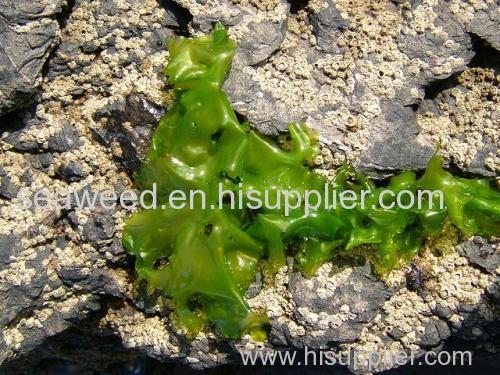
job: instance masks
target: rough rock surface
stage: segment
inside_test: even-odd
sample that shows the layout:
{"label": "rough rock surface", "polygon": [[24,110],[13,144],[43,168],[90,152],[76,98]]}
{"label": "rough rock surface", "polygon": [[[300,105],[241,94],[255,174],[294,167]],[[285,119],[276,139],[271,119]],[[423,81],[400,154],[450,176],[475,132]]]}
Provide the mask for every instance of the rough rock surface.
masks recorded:
{"label": "rough rock surface", "polygon": [[24,106],[33,98],[34,91],[40,84],[41,71],[55,43],[59,30],[59,24],[55,18],[57,14],[61,12],[65,0],[43,0],[34,2],[27,0],[5,0],[0,3],[0,37],[2,41],[0,48],[0,116],[6,113]]}
{"label": "rough rock surface", "polygon": [[[223,20],[239,43],[236,59],[225,86],[234,107],[263,133],[275,135],[286,130],[288,122],[304,120],[319,133],[324,148],[316,163],[321,172],[329,175],[346,160],[378,178],[403,169],[422,169],[438,144],[448,163],[464,172],[497,177],[500,165],[498,121],[498,67],[493,63],[498,55],[498,7],[494,1],[464,0],[375,1],[312,0],[292,13],[288,2],[281,0],[162,0],[77,0],[64,10],[58,23],[54,17],[63,10],[64,1],[4,1],[0,5],[0,32],[6,42],[0,45],[0,114],[27,105],[35,87],[41,84],[39,97],[27,109],[1,117],[0,170],[0,364],[14,366],[16,358],[34,359],[49,341],[49,351],[71,365],[72,359],[64,355],[61,343],[82,327],[96,338],[114,335],[128,351],[128,359],[147,356],[162,361],[175,361],[198,369],[239,362],[238,350],[273,350],[329,347],[342,355],[353,351],[366,360],[372,350],[419,352],[442,347],[450,337],[465,339],[490,351],[499,327],[498,243],[493,239],[462,239],[450,227],[443,238],[430,240],[413,263],[380,278],[367,265],[326,263],[311,280],[296,272],[291,261],[271,281],[259,275],[248,296],[249,304],[270,316],[270,338],[264,345],[246,337],[229,343],[210,331],[189,340],[173,315],[170,300],[155,293],[150,295],[134,279],[133,262],[120,245],[123,221],[131,212],[123,207],[80,207],[81,200],[110,188],[118,193],[134,186],[129,175],[138,168],[158,120],[173,99],[166,93],[162,69],[168,59],[164,40],[176,33],[196,35],[209,31],[213,21]],[[44,188],[54,195],[61,188],[72,192],[65,208],[37,208],[23,206],[30,194]],[[390,369],[396,364],[388,358],[374,370]],[[367,362],[360,361],[354,372],[368,372]]]}

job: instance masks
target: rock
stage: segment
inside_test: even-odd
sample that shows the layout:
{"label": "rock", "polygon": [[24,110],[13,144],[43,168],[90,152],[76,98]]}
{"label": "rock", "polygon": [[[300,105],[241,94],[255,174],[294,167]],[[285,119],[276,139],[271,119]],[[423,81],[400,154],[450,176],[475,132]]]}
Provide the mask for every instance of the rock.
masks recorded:
{"label": "rock", "polygon": [[[211,4],[203,3],[197,3],[201,11],[195,12],[189,12],[192,14],[190,24],[193,28],[204,33],[210,32],[214,23],[221,22],[225,25],[230,26],[238,25],[244,19],[244,13],[248,13],[248,10],[242,8],[236,4],[230,3],[224,3],[224,7],[215,7]],[[182,2],[178,0],[173,0],[181,5],[182,5]]]}
{"label": "rock", "polygon": [[465,256],[471,263],[480,267],[493,275],[500,265],[500,251],[498,242],[489,242],[485,239],[480,237],[473,237],[473,238],[463,243],[459,247],[459,252]]}
{"label": "rock", "polygon": [[93,129],[96,136],[99,141],[110,148],[115,158],[129,171],[134,171],[138,169],[143,161],[148,149],[151,137],[160,119],[166,111],[163,108],[156,106],[141,95],[131,94],[123,102],[115,103],[108,107],[104,108],[96,115],[95,120],[99,121],[103,124],[102,128],[97,128]]}
{"label": "rock", "polygon": [[5,265],[9,264],[11,257],[16,258],[22,250],[21,241],[21,237],[17,235],[11,234],[0,234],[0,270],[5,267]]}
{"label": "rock", "polygon": [[68,151],[73,150],[79,147],[81,143],[77,132],[75,128],[68,123],[63,126],[62,130],[53,136],[48,139],[48,146],[50,151],[55,152],[64,152]]}
{"label": "rock", "polygon": [[61,280],[61,281],[70,287],[87,292],[94,293],[102,293],[110,296],[119,297],[123,295],[123,293],[117,285],[115,279],[111,276],[107,270],[99,269],[94,269],[90,272],[88,269],[77,267],[64,267],[57,273]]}
{"label": "rock", "polygon": [[164,20],[164,24],[169,27],[176,29],[179,32],[187,32],[187,25],[193,18],[189,11],[182,6],[178,4],[173,0],[160,0],[159,3],[166,11],[166,16]]}
{"label": "rock", "polygon": [[475,13],[474,17],[471,23],[468,27],[468,30],[486,41],[490,46],[498,51],[500,48],[500,35],[498,31],[498,26],[500,23],[500,15],[498,3],[493,2],[488,7]]}
{"label": "rock", "polygon": [[448,318],[452,315],[453,311],[450,307],[442,305],[443,304],[437,303],[435,308],[433,309],[433,313],[437,315],[438,317],[446,319],[447,318]]}
{"label": "rock", "polygon": [[0,35],[2,42],[0,49],[0,91],[0,116],[11,111],[24,107],[32,100],[39,83],[38,78],[54,44],[58,29],[58,23],[53,17],[62,11],[63,0],[44,0],[37,2],[22,0],[20,1],[5,1],[0,4]]}
{"label": "rock", "polygon": [[[144,57],[166,49],[165,41],[173,35],[173,31],[165,26],[179,27],[180,23],[176,18],[181,12],[176,11],[181,7],[169,8],[168,11],[156,9],[154,16],[146,11],[145,16],[149,19],[145,25],[134,22],[122,23],[122,19],[135,16],[130,14],[137,8],[137,0],[127,0],[119,2],[115,0],[102,0],[94,3],[93,9],[88,11],[92,14],[92,22],[86,23],[87,29],[83,32],[96,33],[96,38],[65,38],[55,51],[54,56],[49,62],[47,69],[47,77],[51,78],[81,73],[83,69],[95,63],[96,58],[107,56],[118,57],[119,62],[112,71],[109,78],[121,78],[124,68],[132,64],[140,65],[144,61]],[[96,76],[91,79],[91,85],[94,89],[98,87],[110,95],[110,81]],[[124,52],[123,44],[116,45],[128,40],[131,45],[140,39],[142,44],[140,49],[127,47]],[[78,97],[84,94],[84,90],[80,87],[75,87],[71,92],[71,96]],[[119,28],[120,35],[118,38],[115,31]],[[106,18],[105,22],[101,21],[102,17]],[[173,1],[164,1],[171,4]]]}
{"label": "rock", "polygon": [[112,217],[109,213],[101,212],[94,210],[90,215],[86,224],[83,225],[83,231],[82,233],[85,240],[89,242],[98,247],[101,247],[106,244],[111,243],[110,239],[112,239],[115,232],[114,221]]}
{"label": "rock", "polygon": [[370,146],[361,153],[360,160],[357,166],[359,170],[375,178],[383,178],[400,171],[409,170],[424,170],[434,151],[431,147],[422,145],[417,142],[416,137],[420,130],[416,122],[415,113],[411,108],[386,104],[381,108],[384,115],[384,121],[379,124],[371,138]]}
{"label": "rock", "polygon": [[70,163],[62,165],[59,169],[58,172],[67,182],[77,182],[81,180],[87,176],[87,174],[79,163],[74,162],[70,162]]}
{"label": "rock", "polygon": [[[426,143],[440,145],[440,152],[446,160],[466,173],[483,176],[492,177],[496,175],[496,171],[499,167],[495,157],[500,144],[493,135],[496,130],[496,115],[493,109],[498,105],[495,94],[498,89],[494,81],[495,73],[494,69],[486,67],[469,68],[457,76],[441,82],[433,96],[423,101],[417,111],[417,116],[422,127],[420,138]],[[485,58],[489,61],[493,59],[489,55]],[[474,118],[481,118],[481,121],[475,121]]]}
{"label": "rock", "polygon": [[317,39],[317,45],[322,48],[323,51],[330,53],[339,53],[340,49],[337,45],[337,39],[342,32],[348,28],[350,23],[347,19],[343,18],[334,1],[332,0],[327,0],[324,8],[316,13],[312,13],[310,17],[310,21],[313,28],[313,32]]}
{"label": "rock", "polygon": [[[434,27],[444,31],[441,33],[435,32],[431,29],[422,31],[424,33],[408,34],[401,33],[399,45],[400,50],[404,53],[411,59],[418,59],[428,65],[428,68],[420,71],[417,79],[422,86],[436,80],[445,78],[458,71],[464,70],[468,63],[474,55],[471,39],[466,30],[463,24],[457,21],[456,17],[451,14],[446,2],[439,1],[437,6],[432,10],[436,13],[436,17],[433,23]],[[445,69],[442,68],[443,61],[455,60],[457,63]],[[442,47],[446,41],[450,47],[446,48]]]}
{"label": "rock", "polygon": [[255,22],[250,23],[248,27],[249,31],[243,36],[238,46],[234,62],[234,67],[260,64],[265,60],[279,48],[285,37],[286,27],[287,25],[285,20],[282,22],[273,22],[271,21]]}
{"label": "rock", "polygon": [[0,198],[2,197],[9,200],[15,198],[19,190],[19,187],[12,181],[11,177],[9,177],[5,170],[0,166]]}
{"label": "rock", "polygon": [[235,111],[245,116],[254,128],[258,129],[258,131],[266,135],[275,136],[287,130],[289,121],[293,120],[283,104],[273,99],[270,93],[260,89],[254,81],[240,69],[236,68],[231,70],[224,84],[224,88],[226,91]]}
{"label": "rock", "polygon": [[5,123],[3,124],[5,132],[2,136],[2,141],[10,145],[15,151],[31,153],[43,152],[43,144],[39,143],[36,138],[31,134],[39,132],[43,126],[43,122],[38,118],[32,109],[24,112],[21,111],[4,116]]}
{"label": "rock", "polygon": [[423,331],[419,331],[416,338],[419,346],[423,348],[431,348],[436,347],[440,342],[444,338],[440,336],[443,335],[445,340],[451,333],[445,322],[439,320],[435,321],[432,319],[428,319],[423,322]]}
{"label": "rock", "polygon": [[52,165],[53,161],[53,155],[50,153],[40,153],[42,154],[37,154],[29,155],[29,160],[33,168],[39,170],[46,170]]}
{"label": "rock", "polygon": [[[336,282],[336,276],[308,279],[304,278],[300,273],[295,273],[290,277],[289,288],[295,307],[294,311],[295,319],[309,331],[315,333],[298,339],[302,345],[307,345],[311,347],[318,347],[326,342],[351,342],[358,339],[365,324],[375,316],[382,305],[391,294],[390,289],[371,275],[370,266],[367,264],[361,267],[354,267],[351,273],[343,281]],[[318,293],[321,288],[322,292]]]}
{"label": "rock", "polygon": [[25,184],[25,185],[29,186],[32,184],[34,176],[34,173],[32,169],[27,169],[20,178],[21,183]]}
{"label": "rock", "polygon": [[109,255],[108,259],[113,263],[118,265],[125,266],[131,262],[133,264],[132,258],[127,251],[123,248],[122,242],[120,238],[115,238],[112,243],[108,246],[102,249]]}
{"label": "rock", "polygon": [[[39,298],[43,289],[49,282],[47,273],[42,265],[50,253],[48,249],[39,247],[36,256],[24,263],[26,272],[25,276],[17,275],[17,279],[10,279],[11,281],[5,281],[0,284],[0,306],[2,313],[0,317],[0,327],[4,328],[8,324],[14,320],[25,311],[29,311],[37,306],[41,305]],[[11,263],[6,267],[2,267],[2,271],[4,275],[8,274],[12,266],[20,256],[21,250],[18,246],[14,246],[10,255],[14,257]],[[28,280],[30,283],[22,282]],[[10,240],[14,240],[11,236]]]}

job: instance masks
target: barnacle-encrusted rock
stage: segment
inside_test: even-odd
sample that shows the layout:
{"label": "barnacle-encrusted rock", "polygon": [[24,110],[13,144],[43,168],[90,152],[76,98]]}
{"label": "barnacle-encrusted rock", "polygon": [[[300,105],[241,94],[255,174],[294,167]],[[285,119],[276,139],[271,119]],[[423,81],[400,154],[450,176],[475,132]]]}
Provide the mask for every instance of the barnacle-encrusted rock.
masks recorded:
{"label": "barnacle-encrusted rock", "polygon": [[34,91],[40,84],[40,74],[54,44],[59,31],[59,25],[54,18],[62,9],[64,0],[43,0],[34,2],[27,0],[11,0],[0,3],[0,37],[2,41],[0,48],[0,116],[6,113],[25,106],[33,97]]}
{"label": "barnacle-encrusted rock", "polygon": [[164,113],[164,109],[147,100],[143,95],[131,94],[122,101],[115,102],[103,108],[96,114],[94,119],[100,125],[92,129],[96,135],[97,140],[110,148],[115,158],[127,169],[131,171],[136,171],[144,160],[148,145],[152,135],[153,131],[156,127],[158,122]]}

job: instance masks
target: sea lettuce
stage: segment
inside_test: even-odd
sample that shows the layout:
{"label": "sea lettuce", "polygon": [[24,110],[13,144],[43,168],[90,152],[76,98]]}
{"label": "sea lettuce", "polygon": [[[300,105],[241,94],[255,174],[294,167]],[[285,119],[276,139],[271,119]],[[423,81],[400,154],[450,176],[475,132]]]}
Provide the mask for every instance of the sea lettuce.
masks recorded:
{"label": "sea lettuce", "polygon": [[[413,257],[427,236],[440,234],[446,219],[467,234],[500,235],[500,194],[490,186],[489,181],[458,178],[443,170],[441,157],[433,157],[422,177],[418,178],[414,172],[408,171],[393,177],[386,187],[377,187],[374,182],[347,166],[340,169],[329,187],[339,192],[351,190],[359,194],[367,190],[364,207],[349,209],[341,207],[306,210],[302,204],[285,213],[283,208],[272,208],[285,191],[297,190],[303,196],[307,191],[319,191],[322,201],[326,199],[325,178],[311,171],[306,162],[318,154],[317,137],[302,124],[290,124],[289,129],[290,141],[285,148],[260,135],[247,124],[239,121],[222,89],[223,83],[237,45],[228,36],[225,28],[219,22],[211,34],[193,39],[177,37],[169,41],[170,60],[165,72],[178,100],[161,120],[152,140],[146,162],[134,177],[140,189],[157,189],[157,208],[138,211],[127,220],[123,235],[124,246],[136,257],[136,268],[139,278],[146,280],[150,288],[161,290],[173,300],[178,316],[189,332],[194,334],[210,324],[227,338],[238,338],[247,331],[259,339],[264,339],[267,319],[264,313],[252,311],[245,300],[246,291],[260,269],[271,275],[285,264],[287,251],[293,251],[297,267],[308,276],[312,276],[321,264],[330,259],[340,250],[345,251],[369,244],[377,255],[383,268],[388,270]],[[225,190],[236,192],[271,191],[267,209],[232,208],[232,199],[219,206],[220,183]],[[442,190],[444,206],[439,208],[436,195],[423,199],[422,207],[386,208],[396,201],[393,195],[383,195],[384,208],[380,204],[381,194],[388,190],[397,193],[405,189],[416,195],[423,190]],[[173,190],[182,190],[187,195],[196,190],[205,192],[205,210],[200,194],[194,195],[190,206],[180,209],[174,208],[168,198]],[[245,204],[250,203],[245,194]]]}

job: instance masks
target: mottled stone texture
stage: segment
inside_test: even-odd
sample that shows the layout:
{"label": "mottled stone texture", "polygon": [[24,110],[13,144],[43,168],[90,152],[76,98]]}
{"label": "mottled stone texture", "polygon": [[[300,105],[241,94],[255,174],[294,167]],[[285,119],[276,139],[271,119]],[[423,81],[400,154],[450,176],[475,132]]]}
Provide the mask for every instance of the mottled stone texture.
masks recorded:
{"label": "mottled stone texture", "polygon": [[[197,35],[208,32],[215,21],[224,21],[239,45],[225,88],[235,109],[261,132],[273,136],[286,131],[288,122],[303,121],[318,132],[323,148],[315,162],[318,172],[330,175],[346,161],[379,179],[405,169],[421,170],[437,148],[456,172],[499,177],[498,47],[499,11],[495,1],[459,0],[378,1],[310,0],[290,13],[290,3],[283,0],[146,0],[0,1],[0,117],[0,248],[0,361],[7,370],[37,368],[40,358],[57,358],[62,369],[82,367],[81,357],[64,351],[68,343],[82,349],[96,371],[108,371],[90,341],[99,341],[123,363],[135,364],[147,357],[160,361],[172,361],[198,369],[239,362],[239,351],[314,348],[329,348],[344,354],[351,351],[367,355],[375,349],[391,352],[417,350],[419,354],[446,345],[450,336],[490,350],[498,332],[498,245],[493,239],[463,238],[449,227],[442,237],[429,241],[414,262],[386,275],[376,275],[369,265],[356,259],[328,262],[310,280],[297,272],[292,261],[271,280],[260,274],[247,295],[250,306],[266,312],[270,318],[270,340],[260,345],[247,336],[229,343],[210,331],[188,339],[172,314],[171,300],[156,293],[150,294],[135,279],[132,260],[121,246],[121,232],[128,209],[81,208],[78,204],[84,197],[110,188],[118,192],[134,186],[130,176],[141,164],[157,122],[174,99],[166,90],[162,69],[167,62],[166,39],[176,34]],[[19,198],[41,189],[71,191],[70,206],[62,210],[21,207]],[[396,366],[387,358],[374,371]],[[367,363],[361,363],[356,372],[368,372]],[[90,336],[76,340],[83,329]]]}
{"label": "mottled stone texture", "polygon": [[21,0],[5,0],[0,3],[0,61],[0,116],[6,113],[23,107],[32,100],[34,94],[40,83],[41,71],[54,45],[59,29],[59,25],[55,18],[57,14],[61,12],[64,0],[43,0],[39,1]]}

